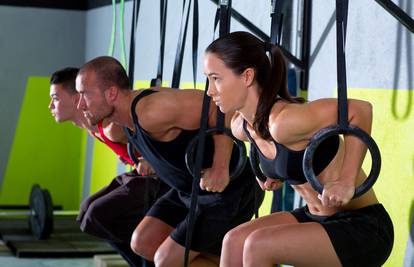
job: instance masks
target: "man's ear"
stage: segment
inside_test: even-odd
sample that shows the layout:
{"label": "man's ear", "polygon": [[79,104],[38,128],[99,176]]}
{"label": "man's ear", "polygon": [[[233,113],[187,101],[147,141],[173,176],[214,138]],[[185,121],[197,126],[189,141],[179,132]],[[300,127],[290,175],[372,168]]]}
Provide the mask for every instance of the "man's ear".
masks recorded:
{"label": "man's ear", "polygon": [[111,103],[115,101],[117,97],[119,90],[116,86],[111,86],[106,90],[104,91],[105,95],[105,97],[108,103]]}
{"label": "man's ear", "polygon": [[242,73],[244,81],[247,87],[251,86],[253,84],[255,77],[255,70],[252,68],[248,68],[246,69],[245,69],[243,73]]}

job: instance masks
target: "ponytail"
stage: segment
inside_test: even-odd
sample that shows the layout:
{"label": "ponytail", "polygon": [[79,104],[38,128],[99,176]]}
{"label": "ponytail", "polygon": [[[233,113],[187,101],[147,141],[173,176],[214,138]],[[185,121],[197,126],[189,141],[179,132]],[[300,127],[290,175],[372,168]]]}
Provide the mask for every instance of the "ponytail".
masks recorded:
{"label": "ponytail", "polygon": [[256,78],[261,88],[258,104],[253,125],[253,127],[258,134],[264,139],[269,139],[271,138],[268,125],[269,116],[274,103],[281,99],[293,103],[303,103],[305,99],[297,97],[293,97],[288,93],[287,78],[287,69],[285,60],[281,51],[278,47],[267,42],[264,42],[264,53],[269,52],[270,56],[268,70],[263,71],[262,73],[258,73]]}

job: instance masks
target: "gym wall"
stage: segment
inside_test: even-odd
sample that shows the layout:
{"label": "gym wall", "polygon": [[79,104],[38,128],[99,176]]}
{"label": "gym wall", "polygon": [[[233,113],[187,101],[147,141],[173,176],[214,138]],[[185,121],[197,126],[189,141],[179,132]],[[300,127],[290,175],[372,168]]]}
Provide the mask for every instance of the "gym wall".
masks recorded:
{"label": "gym wall", "polygon": [[0,112],[1,131],[0,138],[0,203],[19,204],[28,204],[29,191],[34,182],[51,189],[52,196],[57,204],[62,204],[66,208],[76,208],[79,201],[80,168],[83,164],[82,156],[83,150],[79,142],[83,134],[71,125],[56,125],[48,110],[49,96],[48,78],[53,71],[64,66],[77,66],[84,62],[85,30],[85,12],[38,8],[4,6],[0,4],[0,23],[1,27],[0,42],[0,77],[1,83]]}
{"label": "gym wall", "polygon": [[[79,66],[94,57],[107,54],[110,42],[112,22],[112,7],[108,5],[84,11],[73,11],[39,8],[23,8],[0,6],[0,24],[2,28],[0,47],[3,51],[0,63],[0,75],[2,87],[0,102],[1,115],[0,171],[3,175],[3,187],[0,196],[0,203],[13,203],[27,198],[30,185],[39,181],[39,174],[51,190],[55,202],[68,203],[69,208],[77,208],[81,197],[94,192],[110,181],[122,168],[118,166],[116,158],[108,149],[98,142],[89,145],[85,134],[69,124],[57,126],[47,112],[42,113],[48,101],[48,78],[53,71],[64,66]],[[385,267],[413,266],[413,232],[414,144],[410,140],[410,132],[414,130],[412,108],[413,72],[413,35],[374,1],[370,0],[350,1],[346,50],[349,96],[369,100],[374,105],[374,121],[372,133],[382,152],[383,164],[381,175],[374,188],[378,198],[388,210],[393,220],[395,229],[395,243],[393,251]],[[335,96],[336,86],[335,24],[334,1],[313,0],[310,79],[307,94],[310,99]],[[157,1],[142,0],[137,29],[135,79],[137,88],[155,76],[158,59],[159,31],[159,7]],[[169,0],[166,39],[164,78],[168,84],[171,79],[176,50],[182,5]],[[269,1],[233,1],[233,7],[268,35],[270,31]],[[202,62],[203,50],[212,39],[212,33],[215,5],[209,1],[200,1],[200,32],[197,82],[203,83]],[[291,31],[291,50],[293,54],[299,53],[299,24],[296,19],[299,14],[297,8],[304,0],[292,0],[293,16]],[[192,80],[191,49],[192,33],[188,33],[182,71],[182,84],[186,87]],[[129,40],[131,24],[132,3],[128,0],[125,4],[124,32],[128,63]],[[393,1],[413,17],[414,7],[410,0]],[[37,127],[47,129],[50,142],[37,146],[38,140],[43,138],[35,131]],[[119,21],[118,18],[114,57],[121,58]],[[47,146],[48,151],[65,151],[71,155],[58,160],[53,153],[42,155]],[[269,213],[271,194],[267,194],[261,209],[261,215]],[[52,192],[64,187],[72,190],[70,194],[56,195]],[[243,26],[232,19],[231,31],[244,30]],[[72,169],[67,177],[55,176]],[[51,139],[64,133],[65,139]]]}
{"label": "gym wall", "polygon": [[[414,36],[393,17],[374,1],[368,0],[361,1],[349,1],[348,28],[346,42],[347,77],[349,92],[349,97],[368,100],[373,104],[374,120],[372,134],[379,146],[382,156],[382,165],[381,174],[374,188],[378,198],[389,212],[394,224],[395,237],[393,251],[385,266],[393,267],[402,266],[414,266],[413,240],[412,227],[413,223],[414,183],[414,143],[411,139],[414,123],[412,91],[414,87],[414,54]],[[313,0],[313,7],[310,80],[308,93],[309,99],[315,99],[336,96],[336,52],[335,1]],[[393,1],[412,17],[414,16],[414,7],[412,1],[408,0]],[[366,162],[366,170],[370,171],[370,163]]]}

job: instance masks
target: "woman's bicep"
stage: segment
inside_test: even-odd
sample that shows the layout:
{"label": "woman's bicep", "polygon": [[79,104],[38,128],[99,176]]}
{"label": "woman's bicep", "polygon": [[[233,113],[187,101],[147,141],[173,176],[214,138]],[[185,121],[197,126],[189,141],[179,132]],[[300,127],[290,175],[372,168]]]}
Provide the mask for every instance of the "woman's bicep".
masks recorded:
{"label": "woman's bicep", "polygon": [[350,100],[349,101],[349,123],[358,127],[362,129],[368,133],[372,132],[371,131],[373,116],[373,108],[371,103],[366,101],[360,100],[352,99]]}
{"label": "woman's bicep", "polygon": [[277,116],[273,120],[270,116],[269,125],[269,129],[272,136],[277,140],[287,140],[287,142],[292,143],[310,139],[313,135],[321,129],[337,123],[337,103],[332,99],[324,99],[302,104],[294,104],[290,105]]}
{"label": "woman's bicep", "polygon": [[[322,99],[311,102],[304,106],[303,110],[301,110],[301,115],[303,118],[303,132],[312,136],[321,129],[329,126],[338,124],[338,100],[333,98]],[[353,99],[348,99],[348,123],[369,131],[372,119],[372,107],[370,103],[365,101]]]}

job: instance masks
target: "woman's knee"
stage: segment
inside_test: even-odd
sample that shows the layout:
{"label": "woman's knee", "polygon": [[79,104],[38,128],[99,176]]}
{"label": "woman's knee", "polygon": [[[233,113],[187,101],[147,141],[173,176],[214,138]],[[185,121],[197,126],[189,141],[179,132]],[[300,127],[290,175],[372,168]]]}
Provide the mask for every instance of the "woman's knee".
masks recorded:
{"label": "woman's knee", "polygon": [[[267,252],[269,244],[272,245],[277,246],[278,242],[277,240],[271,240],[275,242],[267,242],[269,241],[266,237],[266,231],[259,229],[248,235],[244,243],[243,250],[243,264],[246,266],[254,266],[258,263],[263,264],[271,264],[269,256]],[[272,248],[272,258],[277,258],[278,251]]]}
{"label": "woman's knee", "polygon": [[241,228],[237,227],[227,232],[223,240],[222,247],[223,245],[223,249],[229,249],[232,247],[239,246],[243,246],[245,235],[244,231]]}
{"label": "woman's knee", "polygon": [[243,245],[243,258],[249,258],[255,255],[255,252],[261,249],[258,249],[258,237],[256,233],[254,232],[247,237]]}

